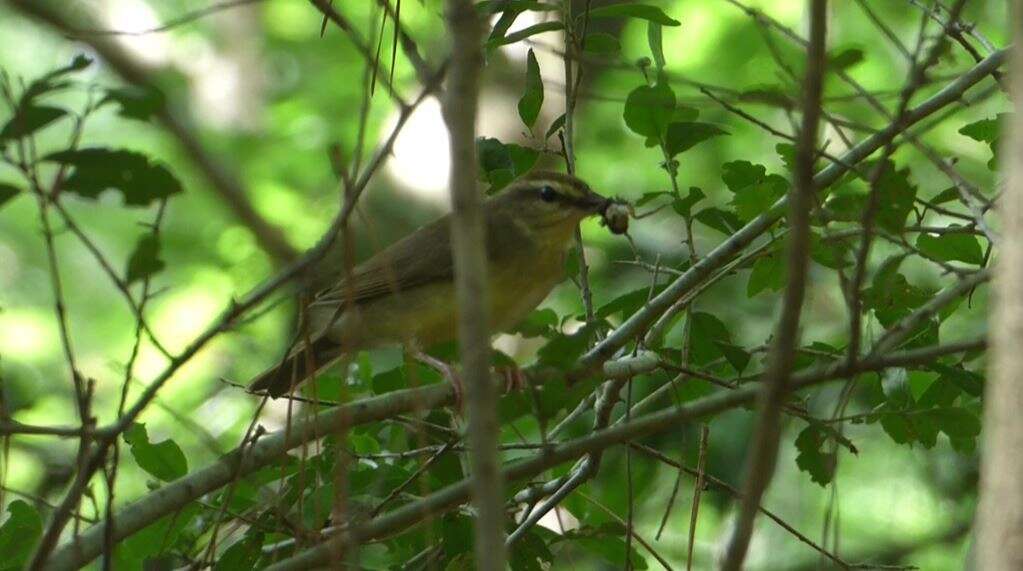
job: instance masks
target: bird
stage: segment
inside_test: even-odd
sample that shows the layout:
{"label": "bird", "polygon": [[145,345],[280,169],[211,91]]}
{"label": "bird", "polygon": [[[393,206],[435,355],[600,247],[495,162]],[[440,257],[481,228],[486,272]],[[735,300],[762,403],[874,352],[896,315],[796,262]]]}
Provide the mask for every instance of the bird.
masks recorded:
{"label": "bird", "polygon": [[[457,309],[452,252],[451,213],[421,227],[347,272],[338,275],[334,283],[314,294],[307,306],[299,341],[282,360],[250,381],[249,391],[277,398],[292,391],[301,383],[348,355],[388,345],[404,344],[419,361],[438,370],[460,390],[460,381],[450,366],[424,353],[422,349],[457,338]],[[583,180],[572,175],[540,170],[525,174],[483,202],[489,302],[490,330],[496,333],[514,328],[547,297],[553,288],[566,278],[565,259],[573,245],[577,225],[588,216],[604,215],[616,201],[594,192]]]}

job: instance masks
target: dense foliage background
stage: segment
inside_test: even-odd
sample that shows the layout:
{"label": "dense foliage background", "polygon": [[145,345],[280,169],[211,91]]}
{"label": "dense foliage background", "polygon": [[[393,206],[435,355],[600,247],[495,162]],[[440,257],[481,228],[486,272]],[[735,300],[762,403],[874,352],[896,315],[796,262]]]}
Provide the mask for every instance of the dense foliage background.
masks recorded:
{"label": "dense foliage background", "polygon": [[[415,43],[428,71],[439,70],[448,50],[440,0],[400,3],[401,42],[378,2],[335,2],[358,36],[323,18],[323,2],[272,0],[212,4],[181,1],[94,0],[44,5],[56,22],[29,16],[31,2],[0,6],[0,57],[6,100],[0,119],[0,364],[2,463],[0,569],[22,566],[88,453],[80,445],[80,412],[66,347],[97,427],[111,427],[223,312],[285,266],[288,253],[238,214],[245,202],[297,252],[314,246],[336,218],[346,175],[358,178],[408,108],[412,113],[360,199],[348,242],[359,260],[447,209],[447,135],[436,98],[418,99],[426,78],[399,44]],[[802,2],[650,2],[644,4],[577,1],[571,7],[579,66],[572,126],[576,172],[599,192],[629,200],[636,209],[628,240],[589,220],[582,228],[594,314],[589,320],[578,284],[566,280],[516,334],[498,336],[494,346],[517,362],[570,369],[576,358],[698,260],[787,193],[795,144],[798,123],[805,49],[789,35],[807,33]],[[971,351],[813,387],[790,400],[777,473],[762,505],[796,533],[761,515],[747,561],[749,569],[799,569],[833,565],[819,549],[848,562],[962,569],[976,500],[978,418],[985,360]],[[861,297],[863,354],[911,315],[922,316],[885,352],[952,344],[984,336],[993,215],[982,216],[999,193],[999,122],[1012,105],[996,81],[982,73],[969,92],[912,127],[912,133],[831,184],[813,215],[812,249],[798,368],[820,368],[843,359],[850,343],[848,281],[856,275],[863,213],[872,185],[878,198]],[[460,417],[443,407],[413,410],[308,444],[225,488],[193,500],[117,546],[113,567],[128,570],[159,559],[171,568],[206,560],[221,569],[246,569],[284,558],[337,520],[336,504],[367,520],[463,479]],[[87,487],[64,539],[105,519],[112,490],[114,510],[215,462],[251,434],[253,420],[271,432],[323,408],[441,379],[427,368],[408,373],[399,347],[360,354],[346,376],[331,371],[302,393],[325,403],[262,401],[239,386],[280,358],[292,338],[298,308],[288,284],[242,312],[166,379]],[[754,415],[750,404],[610,448],[594,473],[511,549],[514,569],[685,567],[694,520],[693,568],[710,569],[724,547],[741,483]],[[955,27],[940,3],[859,1],[830,5],[820,167],[899,118],[902,108],[919,105],[1008,43],[1002,2],[967,2]],[[785,281],[782,220],[707,284],[648,347],[659,364],[633,377],[610,414],[611,423],[659,387],[669,387],[633,415],[694,400],[753,381],[763,371]],[[483,185],[493,191],[534,164],[561,170],[566,84],[560,3],[481,2],[491,24],[478,127]],[[582,437],[593,431],[595,377],[567,389],[559,379],[501,401],[506,461],[535,456],[557,426],[556,441]],[[454,508],[421,525],[366,543],[354,555],[360,568],[469,568],[472,511]],[[679,462],[707,479],[694,516],[694,477],[671,465]],[[571,461],[529,478],[537,485],[570,472]],[[923,314],[913,313],[943,294],[950,303]],[[935,60],[921,79],[909,61]],[[60,196],[39,196],[57,176]],[[520,481],[509,492],[529,495]],[[135,317],[141,305],[147,332]]]}

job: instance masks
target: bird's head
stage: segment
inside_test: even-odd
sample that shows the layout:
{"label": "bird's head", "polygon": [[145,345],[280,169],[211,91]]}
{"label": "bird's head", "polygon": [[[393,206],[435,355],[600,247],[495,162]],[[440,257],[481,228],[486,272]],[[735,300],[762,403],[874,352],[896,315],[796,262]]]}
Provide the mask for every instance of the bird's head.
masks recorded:
{"label": "bird's head", "polygon": [[527,226],[531,232],[555,231],[559,229],[572,229],[583,219],[592,215],[602,215],[614,201],[594,192],[584,181],[574,176],[550,171],[534,171],[511,183],[507,189],[487,203],[487,208],[511,216],[520,224]]}

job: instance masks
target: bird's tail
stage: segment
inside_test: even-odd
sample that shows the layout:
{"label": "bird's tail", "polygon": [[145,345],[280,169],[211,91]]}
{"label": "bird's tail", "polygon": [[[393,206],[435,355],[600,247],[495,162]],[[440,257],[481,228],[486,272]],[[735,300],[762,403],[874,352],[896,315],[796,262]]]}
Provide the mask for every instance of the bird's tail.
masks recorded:
{"label": "bird's tail", "polygon": [[338,344],[325,337],[320,337],[312,342],[310,346],[303,345],[292,350],[290,354],[278,364],[268,369],[256,377],[249,385],[249,392],[265,392],[275,398],[292,391],[300,384],[337,360],[341,354]]}

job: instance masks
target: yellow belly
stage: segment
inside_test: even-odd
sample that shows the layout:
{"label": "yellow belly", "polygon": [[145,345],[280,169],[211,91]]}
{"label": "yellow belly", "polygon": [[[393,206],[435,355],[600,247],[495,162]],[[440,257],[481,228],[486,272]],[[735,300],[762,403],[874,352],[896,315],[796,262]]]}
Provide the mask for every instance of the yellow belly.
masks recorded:
{"label": "yellow belly", "polygon": [[[338,342],[344,352],[367,349],[387,344],[414,342],[423,347],[456,339],[457,331],[457,303],[452,282],[437,282],[420,286],[375,300],[344,312],[329,329],[328,337]],[[505,260],[500,265],[492,264],[488,267],[489,297],[491,331],[495,333],[512,328],[541,303],[549,293],[564,278],[562,254],[545,261],[531,257],[521,263]]]}

